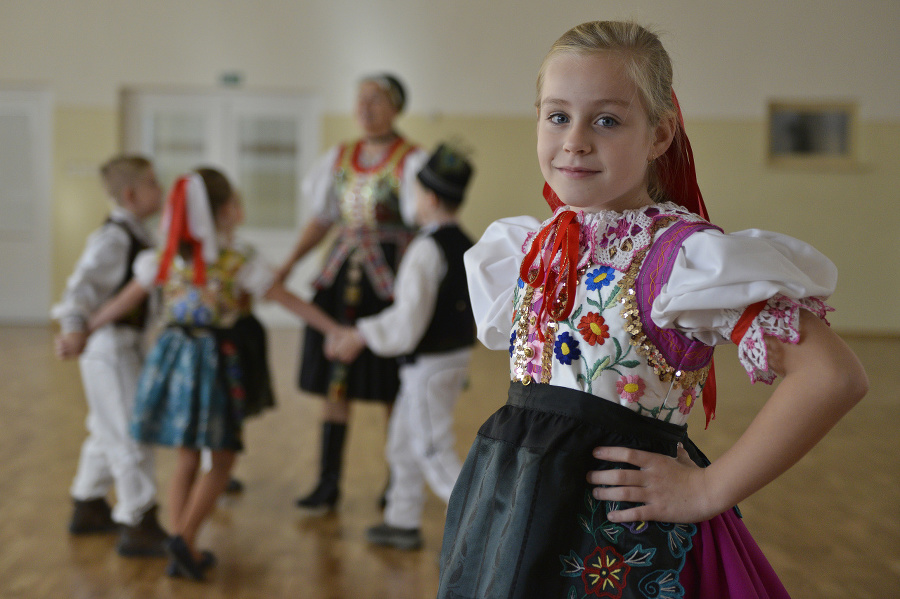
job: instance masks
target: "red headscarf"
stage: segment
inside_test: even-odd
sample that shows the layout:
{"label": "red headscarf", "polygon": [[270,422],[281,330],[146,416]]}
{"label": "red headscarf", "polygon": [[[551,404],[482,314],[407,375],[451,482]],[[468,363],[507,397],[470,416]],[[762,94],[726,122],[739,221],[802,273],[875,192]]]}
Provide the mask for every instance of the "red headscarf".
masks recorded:
{"label": "red headscarf", "polygon": [[[566,294],[566,289],[573,289],[577,283],[577,270],[580,229],[572,211],[564,211],[557,215],[536,237],[520,269],[520,278],[533,287],[544,286],[545,298],[539,319],[545,312],[558,321],[567,318],[572,308],[574,294]],[[697,181],[692,149],[686,134],[680,105],[673,89],[672,97],[678,118],[675,135],[666,152],[655,161],[658,180],[667,199],[683,207],[709,221],[709,217]],[[714,365],[711,361],[709,374],[703,390],[703,405],[706,417],[706,426],[715,417],[716,389]],[[549,184],[545,182],[543,190],[544,197],[554,214],[563,203]],[[549,257],[543,256],[535,269],[535,261],[546,239],[552,235],[557,235]],[[555,260],[559,254],[559,272],[555,274],[550,266]]]}

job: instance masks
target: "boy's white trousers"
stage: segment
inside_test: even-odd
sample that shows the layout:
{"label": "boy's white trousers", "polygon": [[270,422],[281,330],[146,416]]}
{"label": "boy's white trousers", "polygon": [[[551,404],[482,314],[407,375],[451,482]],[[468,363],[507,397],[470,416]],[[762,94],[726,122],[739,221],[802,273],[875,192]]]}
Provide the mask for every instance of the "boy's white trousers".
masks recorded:
{"label": "boy's white trousers", "polygon": [[386,452],[391,472],[384,519],[386,524],[400,528],[413,529],[419,527],[425,498],[425,482],[446,504],[461,469],[461,463],[454,446],[453,413],[456,402],[467,381],[471,348],[436,354],[417,355],[415,362],[400,366],[400,390],[390,419]]}
{"label": "boy's white trousers", "polygon": [[109,325],[92,334],[79,362],[88,409],[86,424],[88,435],[82,446],[78,467],[70,492],[75,500],[88,500],[106,496],[111,486],[115,488],[116,501],[112,516],[117,523],[132,526],[138,523],[143,515],[156,502],[156,488],[152,448],[137,442],[129,433],[137,385],[143,363],[142,331],[129,327]]}

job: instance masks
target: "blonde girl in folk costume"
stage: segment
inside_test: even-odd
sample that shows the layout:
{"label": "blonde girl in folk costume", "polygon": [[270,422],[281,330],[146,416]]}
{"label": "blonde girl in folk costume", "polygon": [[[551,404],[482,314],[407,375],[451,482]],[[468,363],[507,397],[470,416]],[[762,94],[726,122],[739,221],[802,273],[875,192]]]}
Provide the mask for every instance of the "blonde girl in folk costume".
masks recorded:
{"label": "blonde girl in folk costume", "polygon": [[[511,381],[508,402],[482,426],[451,497],[442,552],[439,598],[532,597],[678,598],[787,597],[787,593],[732,507],[793,465],[867,392],[867,379],[858,359],[823,320],[837,279],[834,265],[806,243],[757,229],[727,235],[706,220],[688,143],[672,89],[672,66],[657,36],[632,23],[592,22],[571,29],[554,44],[541,68],[537,86],[537,151],[553,216],[542,224],[523,218],[496,221],[465,258],[479,337],[488,347],[510,351]],[[685,422],[701,398],[708,423],[715,410],[712,347],[731,341],[739,345],[739,357],[753,381],[784,377],[746,432],[711,465],[687,437]]]}
{"label": "blonde girl in folk costume", "polygon": [[[403,253],[413,236],[415,223],[415,177],[428,158],[427,153],[402,137],[395,129],[394,122],[406,104],[406,93],[400,82],[392,74],[365,76],[358,85],[355,116],[363,135],[359,140],[332,148],[313,167],[303,182],[304,194],[313,207],[314,216],[303,230],[293,251],[279,272],[279,280],[284,281],[297,261],[322,242],[330,231],[336,232],[336,239],[326,258],[324,268],[313,284],[316,292],[313,302],[343,324],[351,325],[359,318],[379,313],[392,303],[394,279]],[[297,506],[307,508],[334,508],[339,498],[339,485],[351,400],[377,401],[392,406],[399,388],[398,367],[396,359],[377,356],[367,349],[349,365],[329,360],[324,353],[324,338],[318,331],[306,329],[299,379],[299,389],[324,398],[319,481],[310,492],[297,499]]]}
{"label": "blonde girl in folk costume", "polygon": [[[140,441],[178,448],[176,464],[168,492],[171,537],[166,546],[171,559],[167,574],[201,580],[215,560],[209,551],[198,552],[195,543],[200,528],[226,486],[238,452],[243,449],[241,433],[249,399],[259,393],[260,373],[252,372],[254,358],[247,359],[245,346],[254,341],[244,336],[244,329],[237,325],[245,311],[247,295],[277,301],[323,332],[333,331],[337,324],[316,307],[299,299],[275,281],[274,271],[252,249],[240,247],[234,240],[235,228],[244,220],[240,201],[226,177],[216,169],[202,168],[176,180],[162,219],[167,239],[161,252],[142,252],[135,261],[135,280],[91,318],[91,328],[97,328],[146,296],[153,287],[161,288],[163,316],[167,325],[149,355],[138,386],[135,411],[130,432]],[[202,448],[211,450],[211,470],[198,474]]]}

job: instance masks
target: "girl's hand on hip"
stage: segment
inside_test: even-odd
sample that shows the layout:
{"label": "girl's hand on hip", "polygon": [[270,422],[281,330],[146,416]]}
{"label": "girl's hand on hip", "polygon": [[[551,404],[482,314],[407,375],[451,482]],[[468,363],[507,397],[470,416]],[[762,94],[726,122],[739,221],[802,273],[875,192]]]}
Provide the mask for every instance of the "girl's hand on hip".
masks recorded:
{"label": "girl's hand on hip", "polygon": [[643,505],[611,512],[607,516],[613,522],[655,521],[689,523],[705,521],[719,513],[707,496],[707,471],[693,463],[685,449],[679,444],[676,458],[655,453],[620,447],[597,447],[593,453],[593,457],[610,462],[625,463],[637,466],[639,470],[617,469],[588,472],[587,480],[590,484],[601,485],[592,490],[593,497],[599,500],[638,503]]}

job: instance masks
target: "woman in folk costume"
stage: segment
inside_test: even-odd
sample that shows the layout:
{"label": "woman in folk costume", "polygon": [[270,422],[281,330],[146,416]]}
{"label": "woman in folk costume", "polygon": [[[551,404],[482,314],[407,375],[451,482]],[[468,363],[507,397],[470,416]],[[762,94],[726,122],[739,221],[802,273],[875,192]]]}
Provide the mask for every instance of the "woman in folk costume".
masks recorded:
{"label": "woman in folk costume", "polygon": [[[441,559],[440,598],[726,598],[787,597],[787,593],[732,506],[772,480],[803,456],[867,391],[867,378],[856,356],[826,325],[824,300],[837,284],[834,264],[807,244],[782,235],[755,230],[726,234],[708,222],[696,181],[691,152],[672,88],[672,63],[656,35],[633,23],[593,22],[574,27],[553,44],[538,77],[538,156],[553,217],[542,224],[526,217],[495,222],[465,258],[479,337],[488,347],[510,351],[509,401],[481,427],[450,500]],[[708,423],[715,411],[713,347],[731,341],[739,345],[739,358],[753,380],[783,379],[759,414],[734,446],[710,464],[687,437],[686,420],[701,396]]]}
{"label": "woman in folk costume", "polygon": [[[146,297],[153,288],[161,289],[164,327],[148,357],[138,385],[132,433],[139,441],[178,448],[177,461],[168,492],[171,537],[166,547],[171,558],[168,574],[201,580],[214,559],[209,551],[199,552],[195,545],[198,532],[226,486],[238,452],[243,450],[242,427],[249,400],[265,392],[267,384],[253,368],[259,364],[258,357],[247,356],[257,340],[240,323],[246,312],[247,295],[276,301],[325,333],[337,324],[316,307],[294,296],[275,280],[274,272],[252,248],[238,246],[234,231],[244,218],[240,201],[226,177],[214,169],[202,168],[177,180],[169,197],[163,219],[166,242],[163,250],[142,252],[135,261],[135,279],[91,319],[91,329],[97,328]],[[212,466],[207,472],[200,472],[200,456],[203,449],[210,450]]]}
{"label": "woman in folk costume", "polygon": [[[412,238],[415,214],[414,184],[416,175],[428,158],[427,153],[404,139],[393,127],[406,102],[405,89],[394,76],[383,74],[363,78],[359,83],[355,114],[364,136],[359,140],[335,147],[319,160],[304,180],[304,193],[313,206],[314,216],[304,229],[293,251],[279,272],[279,280],[284,281],[296,263],[323,240],[330,231],[336,230],[336,240],[327,256],[323,270],[314,283],[316,291],[314,302],[343,324],[351,325],[359,318],[379,313],[392,302],[394,277],[404,250]],[[378,357],[367,349],[349,365],[329,360],[323,350],[324,338],[318,331],[306,330],[299,379],[299,389],[325,398],[322,429],[320,475],[316,486],[309,494],[296,500],[299,507],[334,507],[339,497],[339,482],[351,400],[377,401],[392,406],[399,388],[398,367],[395,359]]]}

